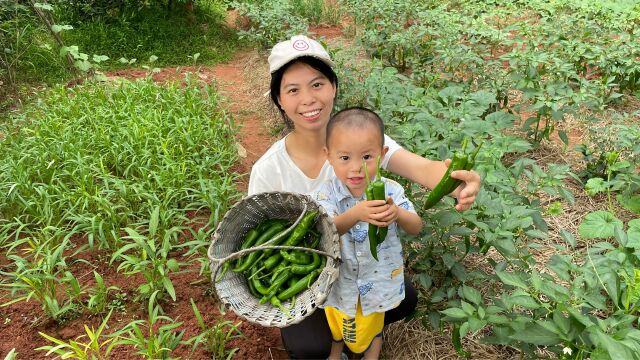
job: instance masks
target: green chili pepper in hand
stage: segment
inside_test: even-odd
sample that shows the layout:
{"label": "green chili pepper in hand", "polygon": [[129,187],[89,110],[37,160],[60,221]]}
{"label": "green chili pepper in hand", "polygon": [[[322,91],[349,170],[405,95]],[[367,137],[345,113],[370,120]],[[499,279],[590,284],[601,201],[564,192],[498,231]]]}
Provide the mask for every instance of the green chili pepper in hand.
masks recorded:
{"label": "green chili pepper in hand", "polygon": [[[385,183],[382,181],[380,173],[380,156],[378,156],[376,164],[376,178],[372,185],[373,187],[373,194],[375,200],[386,200]],[[388,231],[388,227],[378,227],[377,236],[377,244],[382,243],[386,238]]]}
{"label": "green chili pepper in hand", "polygon": [[469,159],[465,153],[465,150],[468,142],[468,138],[464,138],[461,151],[455,153],[451,162],[442,178],[429,195],[423,206],[423,210],[426,210],[432,207],[436,204],[445,196],[454,191],[461,181],[451,177],[451,172],[458,170],[465,170]]}
{"label": "green chili pepper in hand", "polygon": [[[368,236],[370,248],[370,252],[375,260],[378,261],[377,252],[378,239],[377,235],[378,231],[378,227],[372,224],[368,224]],[[366,177],[367,185],[365,189],[365,194],[366,200],[370,201],[375,199],[373,188],[373,186],[371,182],[368,174],[368,170],[366,162],[363,163],[365,176]]]}

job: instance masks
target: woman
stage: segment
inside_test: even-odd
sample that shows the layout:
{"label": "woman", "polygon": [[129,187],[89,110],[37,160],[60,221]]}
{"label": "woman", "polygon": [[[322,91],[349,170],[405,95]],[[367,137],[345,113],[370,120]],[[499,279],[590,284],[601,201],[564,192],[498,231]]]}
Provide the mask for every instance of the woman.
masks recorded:
{"label": "woman", "polygon": [[[324,154],[326,127],[332,111],[338,87],[338,79],[332,68],[334,64],[325,49],[317,42],[305,36],[299,35],[275,45],[268,59],[271,74],[270,97],[281,113],[286,125],[292,130],[287,136],[273,144],[251,169],[248,194],[270,191],[285,191],[308,194],[321,183],[335,175]],[[291,358],[327,358],[331,347],[331,334],[323,310],[319,309],[300,323],[281,329],[283,342]],[[381,163],[383,168],[432,189],[445,173],[449,160],[445,162],[428,160],[401,148],[395,141],[385,135],[385,145],[390,148]],[[472,171],[453,171],[451,176],[464,182],[453,193],[457,200],[456,209],[461,212],[471,206],[480,188],[480,176]],[[405,298],[398,307],[385,313],[385,325],[404,318],[413,311],[417,303],[416,290],[406,278]],[[388,205],[377,215],[381,219],[387,217]]]}

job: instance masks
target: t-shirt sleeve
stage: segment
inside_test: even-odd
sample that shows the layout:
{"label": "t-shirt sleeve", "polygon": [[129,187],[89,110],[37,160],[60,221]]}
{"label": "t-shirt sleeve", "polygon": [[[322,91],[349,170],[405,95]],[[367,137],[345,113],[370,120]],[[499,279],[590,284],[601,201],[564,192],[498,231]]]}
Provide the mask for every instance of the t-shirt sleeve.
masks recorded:
{"label": "t-shirt sleeve", "polygon": [[279,190],[274,187],[273,181],[269,181],[266,172],[261,170],[261,167],[255,164],[252,168],[249,180],[248,189],[248,195],[252,195],[258,193]]}
{"label": "t-shirt sleeve", "polygon": [[381,166],[383,169],[387,169],[388,164],[391,157],[395,152],[403,148],[402,147],[402,146],[397,143],[397,142],[387,135],[385,133],[384,138],[384,146],[388,146],[388,150],[385,156],[382,160],[381,162]]}
{"label": "t-shirt sleeve", "polygon": [[338,215],[338,208],[335,194],[333,194],[333,191],[329,181],[326,181],[320,185],[317,189],[311,192],[311,198],[324,208],[328,215],[332,218]]}

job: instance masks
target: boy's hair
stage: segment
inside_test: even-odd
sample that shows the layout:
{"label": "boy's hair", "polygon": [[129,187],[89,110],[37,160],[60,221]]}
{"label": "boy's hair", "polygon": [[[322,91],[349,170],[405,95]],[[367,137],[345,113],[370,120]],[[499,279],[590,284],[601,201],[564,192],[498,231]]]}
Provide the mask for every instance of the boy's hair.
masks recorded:
{"label": "boy's hair", "polygon": [[369,125],[373,126],[379,130],[380,144],[381,149],[384,145],[384,125],[382,119],[373,111],[369,109],[361,107],[349,107],[338,112],[331,117],[327,125],[326,132],[326,145],[328,148],[331,136],[336,127],[341,126],[345,126],[353,128],[364,128]]}

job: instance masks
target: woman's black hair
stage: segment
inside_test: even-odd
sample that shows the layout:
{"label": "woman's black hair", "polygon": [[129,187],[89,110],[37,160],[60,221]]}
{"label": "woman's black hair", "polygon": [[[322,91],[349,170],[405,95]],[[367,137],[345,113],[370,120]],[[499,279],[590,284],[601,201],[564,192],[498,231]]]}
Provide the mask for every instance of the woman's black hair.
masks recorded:
{"label": "woman's black hair", "polygon": [[336,88],[336,95],[337,97],[338,79],[336,74],[331,67],[322,61],[312,56],[303,56],[295,59],[284,65],[275,72],[271,74],[270,92],[271,101],[276,105],[282,116],[285,124],[289,130],[293,129],[293,123],[286,115],[286,114],[279,104],[278,100],[280,96],[280,87],[284,73],[292,64],[299,62],[306,64],[323,74]]}

